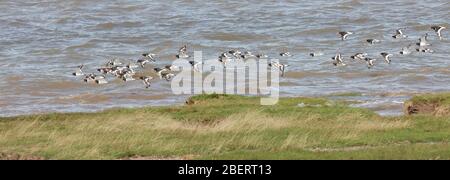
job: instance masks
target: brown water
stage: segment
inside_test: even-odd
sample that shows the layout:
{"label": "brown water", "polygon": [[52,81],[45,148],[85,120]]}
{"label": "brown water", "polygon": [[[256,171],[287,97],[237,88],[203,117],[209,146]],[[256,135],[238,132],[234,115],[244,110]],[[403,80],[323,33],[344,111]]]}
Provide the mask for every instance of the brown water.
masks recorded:
{"label": "brown water", "polygon": [[[70,75],[77,65],[84,64],[92,71],[105,62],[106,57],[137,58],[142,52],[151,51],[160,55],[157,65],[170,64],[177,49],[186,42],[192,50],[202,50],[204,58],[215,58],[222,51],[234,48],[239,48],[265,53],[273,57],[283,50],[289,50],[295,57],[280,60],[291,65],[286,77],[282,79],[281,96],[320,96],[355,91],[359,96],[333,98],[355,100],[361,103],[354,106],[370,108],[384,115],[396,115],[401,113],[402,102],[415,93],[450,91],[449,32],[443,31],[444,39],[439,42],[428,26],[436,24],[449,27],[450,5],[449,0],[417,1],[404,0],[374,1],[353,0],[325,1],[217,1],[184,0],[172,1],[92,1],[74,0],[20,1],[2,0],[0,7],[0,117],[34,113],[53,112],[94,111],[114,107],[135,107],[153,105],[182,104],[186,96],[172,96],[168,82],[156,82],[149,91],[139,81],[126,83],[116,81],[102,86],[85,84]],[[362,64],[349,62],[347,67],[337,68],[331,65],[330,57],[340,50],[345,58],[357,52],[365,51],[381,60],[377,53],[384,51],[398,53],[405,46],[417,39],[426,32],[430,32],[433,54],[414,53],[408,56],[394,56],[391,66],[379,61],[371,71]],[[391,37],[397,27],[407,27],[408,40],[395,40]],[[342,43],[335,33],[341,30],[350,30],[357,33]],[[382,40],[381,44],[371,46],[363,41],[368,38],[376,38]],[[307,55],[312,51],[322,51],[326,55],[312,58]]]}

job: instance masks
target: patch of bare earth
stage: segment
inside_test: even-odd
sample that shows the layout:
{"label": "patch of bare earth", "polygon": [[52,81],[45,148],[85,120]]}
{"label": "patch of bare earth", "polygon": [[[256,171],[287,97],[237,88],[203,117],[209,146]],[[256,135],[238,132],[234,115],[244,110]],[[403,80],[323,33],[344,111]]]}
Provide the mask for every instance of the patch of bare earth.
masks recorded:
{"label": "patch of bare earth", "polygon": [[442,106],[436,103],[414,103],[410,101],[409,102],[405,102],[404,109],[405,114],[409,115],[418,114],[431,114],[441,116],[450,114],[450,108],[447,106]]}
{"label": "patch of bare earth", "polygon": [[27,155],[12,154],[8,153],[0,153],[0,160],[45,160],[45,158],[37,156]]}
{"label": "patch of bare earth", "polygon": [[406,102],[404,106],[405,115],[406,114],[410,115],[414,114],[425,113],[429,113],[433,112],[435,107],[433,105],[429,104],[415,104],[411,102]]}
{"label": "patch of bare earth", "polygon": [[384,148],[398,146],[415,144],[416,145],[432,145],[443,144],[447,144],[447,142],[430,142],[412,143],[407,141],[405,142],[400,142],[388,145],[370,146],[371,145],[357,146],[344,147],[336,148],[307,148],[306,150],[313,152],[346,152],[363,150],[367,150],[380,148]]}
{"label": "patch of bare earth", "polygon": [[129,157],[119,159],[122,160],[190,160],[195,158],[195,155],[176,156],[142,156],[137,155]]}
{"label": "patch of bare earth", "polygon": [[450,115],[450,93],[437,93],[433,94],[427,94],[415,96],[408,101],[404,103],[404,110],[405,114],[409,115],[418,114],[425,114],[439,116],[446,116]]}

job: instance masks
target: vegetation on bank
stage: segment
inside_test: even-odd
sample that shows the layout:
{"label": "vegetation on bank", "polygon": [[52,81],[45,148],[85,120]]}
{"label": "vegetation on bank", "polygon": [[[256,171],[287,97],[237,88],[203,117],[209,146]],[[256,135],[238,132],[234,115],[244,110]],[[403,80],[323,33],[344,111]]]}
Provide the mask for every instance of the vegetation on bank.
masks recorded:
{"label": "vegetation on bank", "polygon": [[430,114],[439,116],[442,115],[449,115],[450,113],[450,93],[438,93],[434,94],[429,94],[417,96],[414,97],[405,103],[405,114],[411,115],[412,114]]}
{"label": "vegetation on bank", "polygon": [[[214,94],[191,97],[184,106],[158,107],[151,107],[132,109],[113,109],[95,113],[58,113],[4,118],[0,118],[0,159],[450,159],[450,111],[439,111],[440,113],[410,115],[398,117],[382,117],[366,109],[348,107],[345,102],[335,102],[321,98],[283,98],[276,106],[260,106],[258,97],[248,97]],[[417,96],[407,103],[413,103],[415,108],[421,108],[416,104],[425,103],[440,103],[436,107],[448,107],[450,100],[450,93],[445,94]]]}

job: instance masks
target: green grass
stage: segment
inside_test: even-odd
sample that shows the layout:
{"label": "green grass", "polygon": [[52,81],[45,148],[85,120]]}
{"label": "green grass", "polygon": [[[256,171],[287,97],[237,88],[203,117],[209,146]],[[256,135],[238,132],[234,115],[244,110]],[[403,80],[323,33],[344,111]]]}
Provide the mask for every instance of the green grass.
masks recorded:
{"label": "green grass", "polygon": [[[259,98],[228,95],[201,95],[190,98],[189,105],[168,107],[153,107],[130,109],[113,109],[95,113],[58,113],[4,118],[0,118],[0,159],[12,154],[16,157],[41,157],[47,159],[119,159],[133,157],[145,159],[348,159],[450,159],[450,115],[446,114],[437,116],[424,114],[420,115],[396,117],[381,117],[369,110],[349,107],[344,102],[333,102],[323,98],[282,98],[276,106],[259,106]],[[446,94],[444,99],[450,96]]]}
{"label": "green grass", "polygon": [[450,93],[436,93],[434,94],[427,94],[423,95],[415,96],[409,101],[412,101],[414,103],[437,103],[443,105],[450,105]]}

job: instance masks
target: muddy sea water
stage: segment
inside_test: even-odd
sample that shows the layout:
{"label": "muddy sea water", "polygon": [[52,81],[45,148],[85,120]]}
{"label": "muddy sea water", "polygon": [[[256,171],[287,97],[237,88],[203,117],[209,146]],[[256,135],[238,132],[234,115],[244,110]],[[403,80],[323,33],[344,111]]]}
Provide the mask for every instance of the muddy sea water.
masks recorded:
{"label": "muddy sea water", "polygon": [[[443,30],[444,39],[438,40],[430,25],[441,25],[449,27],[450,15],[450,2],[446,0],[387,0],[367,1],[363,0],[311,1],[286,1],[264,0],[232,1],[176,0],[172,1],[152,0],[101,0],[95,1],[73,0],[32,0],[24,1],[1,0],[0,5],[0,116],[7,116],[51,112],[97,111],[115,107],[135,107],[159,105],[182,105],[187,96],[173,95],[168,82],[156,81],[150,89],[145,89],[141,81],[123,83],[119,80],[110,79],[111,83],[104,85],[86,84],[71,75],[77,65],[86,64],[86,71],[94,71],[110,57],[118,57],[126,59],[137,59],[142,52],[151,51],[158,54],[158,61],[155,66],[170,64],[175,59],[174,54],[181,45],[188,44],[190,51],[203,51],[204,58],[216,58],[220,52],[233,48],[265,53],[276,58],[281,51],[288,51],[295,56],[279,60],[290,65],[286,77],[281,79],[280,96],[329,96],[333,99],[341,99],[355,101],[352,106],[372,109],[383,115],[401,115],[402,102],[417,93],[450,91],[450,32]],[[402,47],[414,42],[424,33],[428,33],[434,53],[415,53],[405,57],[398,54]],[[371,56],[378,59],[374,68],[369,69],[362,63],[350,60],[349,56],[358,52],[366,52]],[[340,51],[348,65],[344,67],[334,67],[330,58]],[[399,27],[405,27],[406,39],[396,40],[391,37]],[[384,63],[379,53],[384,51],[395,54],[390,65]],[[336,33],[343,30],[356,32],[343,43]],[[370,45],[364,41],[369,38],[381,39],[381,44]],[[309,52],[322,51],[324,56],[310,57]]]}

